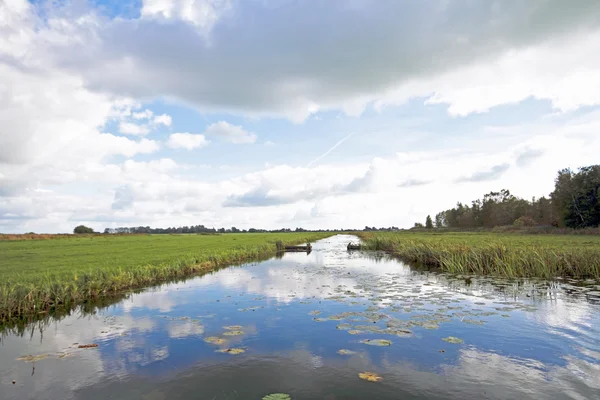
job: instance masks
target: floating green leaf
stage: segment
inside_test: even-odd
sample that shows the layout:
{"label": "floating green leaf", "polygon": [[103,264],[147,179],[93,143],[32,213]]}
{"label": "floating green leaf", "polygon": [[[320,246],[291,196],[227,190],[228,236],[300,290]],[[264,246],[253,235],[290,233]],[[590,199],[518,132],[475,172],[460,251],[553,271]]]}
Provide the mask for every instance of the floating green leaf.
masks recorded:
{"label": "floating green leaf", "polygon": [[341,349],[337,351],[338,354],[343,355],[351,355],[356,354],[356,352],[351,350],[343,349]]}
{"label": "floating green leaf", "polygon": [[232,331],[227,331],[222,334],[225,336],[237,336],[244,335],[244,332],[240,330],[230,330]]}
{"label": "floating green leaf", "polygon": [[445,342],[456,344],[461,344],[465,342],[461,339],[456,337],[450,336],[448,337],[441,339],[445,341],[447,341]]}
{"label": "floating green leaf", "polygon": [[366,339],[361,341],[361,343],[362,343],[375,346],[391,346],[392,342],[390,340],[382,339]]}
{"label": "floating green leaf", "polygon": [[291,400],[291,399],[290,395],[282,393],[273,393],[275,394],[270,394],[263,397],[262,400]]}
{"label": "floating green leaf", "polygon": [[242,326],[238,325],[233,325],[229,326],[223,326],[224,329],[228,330],[237,331],[242,329]]}
{"label": "floating green leaf", "polygon": [[215,337],[208,337],[204,338],[204,341],[208,343],[215,344],[219,345],[225,343],[225,341],[223,338]]}
{"label": "floating green leaf", "polygon": [[34,362],[42,360],[48,357],[48,354],[41,354],[39,355],[28,355],[20,357],[16,359],[17,361]]}
{"label": "floating green leaf", "polygon": [[226,349],[216,350],[216,352],[223,353],[231,354],[234,355],[241,354],[245,352],[245,349],[239,348],[230,348]]}

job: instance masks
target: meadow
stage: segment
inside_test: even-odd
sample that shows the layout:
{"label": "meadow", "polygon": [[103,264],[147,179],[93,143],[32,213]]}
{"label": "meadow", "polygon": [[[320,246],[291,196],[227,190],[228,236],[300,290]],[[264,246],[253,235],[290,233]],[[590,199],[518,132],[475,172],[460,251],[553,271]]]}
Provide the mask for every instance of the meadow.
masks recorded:
{"label": "meadow", "polygon": [[40,236],[37,240],[30,235],[22,237],[8,236],[0,242],[0,321],[36,314],[42,314],[62,307],[66,308],[104,296],[117,294],[125,290],[147,286],[174,279],[210,271],[220,266],[246,262],[273,255],[276,251],[276,242],[281,241],[286,245],[315,241],[331,235],[326,233],[256,233],[209,235],[196,234],[180,235],[76,235]]}
{"label": "meadow", "polygon": [[540,277],[549,279],[560,277],[593,278],[600,279],[600,235],[544,235],[506,234],[487,232],[409,232],[363,232],[357,233],[363,243],[363,248],[386,251],[410,263],[439,268],[450,273],[465,274],[482,274],[509,277]]}

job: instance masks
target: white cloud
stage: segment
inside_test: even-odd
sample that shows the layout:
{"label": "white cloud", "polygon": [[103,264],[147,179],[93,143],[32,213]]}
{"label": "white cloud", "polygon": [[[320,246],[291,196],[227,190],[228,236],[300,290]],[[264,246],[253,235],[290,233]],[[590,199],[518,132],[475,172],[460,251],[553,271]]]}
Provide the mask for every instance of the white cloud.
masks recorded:
{"label": "white cloud", "polygon": [[144,111],[138,112],[133,112],[132,114],[132,118],[138,120],[148,119],[152,118],[153,114],[152,110],[146,109]]}
{"label": "white cloud", "polygon": [[124,122],[122,121],[119,125],[119,132],[123,134],[132,135],[145,135],[149,133],[150,131],[148,127],[147,126],[139,125],[132,123],[128,122]]}
{"label": "white cloud", "polygon": [[172,117],[166,114],[162,114],[154,117],[153,122],[156,125],[161,125],[161,124],[168,127],[171,126],[172,122]]}
{"label": "white cloud", "polygon": [[180,148],[189,150],[198,149],[206,146],[211,142],[202,134],[180,133],[174,133],[169,136],[169,138],[167,142],[167,146],[171,148],[176,149]]}
{"label": "white cloud", "polygon": [[227,141],[237,144],[248,143],[254,143],[258,137],[255,134],[244,130],[242,126],[232,125],[225,121],[219,121],[208,126],[203,134],[207,135],[211,135],[220,137]]}
{"label": "white cloud", "polygon": [[[560,110],[600,103],[597,73],[600,63],[597,19],[600,15],[600,3],[594,0],[582,0],[566,14],[563,0],[533,0],[526,2],[449,2],[445,0],[427,0],[411,6],[404,2],[363,1],[361,8],[335,2],[320,4],[316,13],[314,6],[303,2],[290,2],[278,8],[267,2],[236,2],[200,0],[147,1],[143,5],[141,20],[122,19],[80,28],[96,40],[57,48],[54,56],[67,67],[82,75],[90,86],[121,96],[140,98],[168,97],[177,99],[206,112],[222,111],[255,116],[285,116],[295,121],[301,121],[320,110],[342,110],[349,115],[358,116],[368,104],[400,104],[414,97],[425,97],[429,104],[448,104],[451,115],[465,115],[531,97],[549,100]],[[210,30],[210,43],[205,41]]]}
{"label": "white cloud", "polygon": [[169,20],[176,20],[178,19],[191,24],[208,32],[231,6],[229,0],[143,0],[143,4],[141,12],[142,18],[160,19]]}

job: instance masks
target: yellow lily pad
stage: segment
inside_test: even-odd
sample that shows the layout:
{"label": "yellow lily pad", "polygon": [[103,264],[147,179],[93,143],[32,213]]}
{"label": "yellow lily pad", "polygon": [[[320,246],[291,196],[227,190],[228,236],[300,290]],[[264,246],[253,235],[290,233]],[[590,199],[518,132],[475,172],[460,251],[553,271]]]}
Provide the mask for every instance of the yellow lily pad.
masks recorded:
{"label": "yellow lily pad", "polygon": [[223,335],[228,336],[237,336],[244,335],[244,332],[240,330],[229,330],[231,331],[224,332]]}
{"label": "yellow lily pad", "polygon": [[233,325],[229,326],[223,326],[223,328],[227,330],[238,331],[242,329],[242,326],[238,325]]}
{"label": "yellow lily pad", "polygon": [[372,372],[361,372],[363,373],[359,373],[359,377],[364,380],[366,380],[370,382],[378,382],[382,380],[383,380],[383,378],[377,374],[376,374]]}
{"label": "yellow lily pad", "polygon": [[356,352],[351,350],[343,349],[341,349],[337,351],[338,354],[343,355],[351,355],[356,354]]}
{"label": "yellow lily pad", "polygon": [[20,357],[16,359],[17,361],[34,362],[42,360],[48,357],[48,354],[41,354],[39,355],[28,355]]}
{"label": "yellow lily pad", "polygon": [[226,342],[225,341],[223,338],[215,337],[206,337],[205,339],[204,337],[204,341],[208,343],[220,345]]}
{"label": "yellow lily pad", "polygon": [[241,348],[227,348],[229,349],[224,349],[218,350],[215,352],[231,354],[234,355],[241,354],[245,352],[245,350]]}

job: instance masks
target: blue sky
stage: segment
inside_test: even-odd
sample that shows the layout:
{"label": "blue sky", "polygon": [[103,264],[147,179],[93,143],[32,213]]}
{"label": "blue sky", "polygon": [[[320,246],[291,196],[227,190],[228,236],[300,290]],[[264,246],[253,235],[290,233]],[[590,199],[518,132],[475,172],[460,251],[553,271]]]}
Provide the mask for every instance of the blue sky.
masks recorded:
{"label": "blue sky", "polygon": [[492,190],[507,188],[521,197],[549,195],[557,169],[595,164],[600,146],[600,4],[591,0],[568,3],[559,0],[505,1],[353,1],[232,0],[46,1],[6,0],[0,8],[0,232],[67,232],[82,222],[100,231],[107,227],[147,225],[158,227],[199,224],[211,226],[338,228],[392,225],[406,227],[459,201],[468,202]]}

